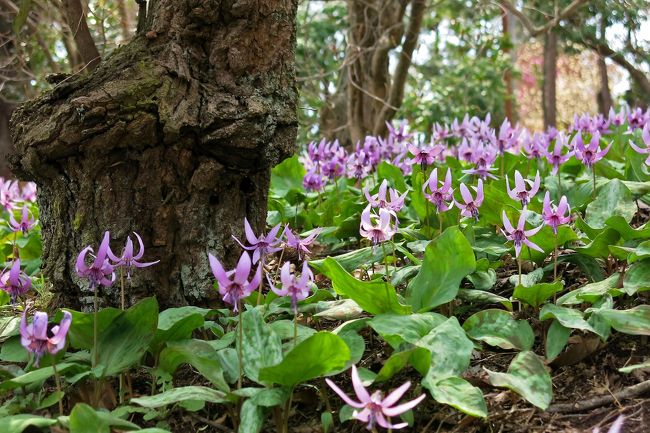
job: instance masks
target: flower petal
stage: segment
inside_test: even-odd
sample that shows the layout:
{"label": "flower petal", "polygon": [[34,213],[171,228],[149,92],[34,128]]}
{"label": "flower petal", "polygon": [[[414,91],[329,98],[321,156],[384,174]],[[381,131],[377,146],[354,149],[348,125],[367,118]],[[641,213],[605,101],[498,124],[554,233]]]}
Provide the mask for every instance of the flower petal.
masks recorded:
{"label": "flower petal", "polygon": [[415,399],[403,404],[389,408],[384,407],[381,412],[390,417],[396,416],[405,412],[411,409],[421,402],[425,397],[424,393]]}
{"label": "flower petal", "polygon": [[364,408],[366,403],[362,403],[354,401],[329,379],[326,378],[325,381],[336,394],[338,394],[345,403],[355,408]]}

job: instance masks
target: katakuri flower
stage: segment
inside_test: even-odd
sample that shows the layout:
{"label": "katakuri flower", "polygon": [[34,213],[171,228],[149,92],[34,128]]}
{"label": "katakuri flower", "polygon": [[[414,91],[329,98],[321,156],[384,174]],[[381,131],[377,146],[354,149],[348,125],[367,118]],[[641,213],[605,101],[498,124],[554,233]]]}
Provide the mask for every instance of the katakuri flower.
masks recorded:
{"label": "katakuri flower", "polygon": [[[385,178],[381,183],[377,194],[370,195],[367,187],[364,188],[363,192],[371,207],[376,208],[385,208],[394,212],[399,212],[404,205],[405,198],[408,192],[406,192],[400,196],[400,193],[396,189],[388,188],[388,183]],[[391,199],[387,199],[387,191],[390,198]]]}
{"label": "katakuri flower", "polygon": [[396,226],[392,223],[391,219],[393,215],[388,209],[380,208],[378,209],[379,215],[371,212],[371,207],[369,204],[364,210],[361,216],[360,235],[372,241],[374,245],[389,240],[393,237],[397,230]]}
{"label": "katakuri flower", "polygon": [[543,253],[544,252],[539,246],[528,239],[530,237],[534,236],[538,231],[542,229],[543,225],[529,230],[524,230],[526,219],[526,212],[525,210],[521,212],[516,230],[512,225],[504,211],[502,211],[502,219],[505,229],[501,231],[508,240],[513,241],[516,257],[519,257],[522,245],[527,245],[527,246]]}
{"label": "katakuri flower", "polygon": [[21,266],[20,259],[16,258],[14,261],[9,271],[5,270],[0,275],[0,288],[9,294],[11,299],[12,304],[16,302],[18,297],[26,293],[31,287],[32,282],[28,275],[21,271]]}
{"label": "katakuri flower", "polygon": [[570,159],[574,152],[571,150],[565,153],[562,153],[564,148],[568,148],[568,138],[564,134],[560,132],[556,137],[554,146],[552,151],[546,150],[545,155],[546,159],[553,167],[552,174],[556,175],[559,169],[559,167]]}
{"label": "katakuri flower", "polygon": [[155,261],[143,263],[139,261],[142,257],[144,253],[144,247],[143,242],[139,234],[135,232],[133,232],[137,239],[139,244],[139,252],[134,255],[134,247],[130,236],[127,236],[126,244],[121,256],[119,257],[115,256],[110,249],[107,252],[108,257],[114,262],[112,266],[119,267],[123,267],[126,269],[127,279],[131,280],[131,272],[133,267],[138,268],[144,268],[159,263],[160,259]]}
{"label": "katakuri flower", "polygon": [[308,247],[316,240],[317,236],[321,233],[323,229],[321,228],[314,229],[311,234],[306,237],[301,239],[299,235],[296,234],[286,225],[282,235],[286,238],[285,245],[289,248],[295,249],[297,251],[298,257],[301,261],[306,255],[312,254]]}
{"label": "katakuri flower", "polygon": [[[537,171],[534,181],[529,180],[524,178],[518,170],[515,170],[515,187],[511,190],[507,175],[506,178],[506,185],[508,194],[513,200],[520,201],[524,209],[527,206],[538,191],[540,186],[541,180],[539,171]],[[530,188],[529,190],[527,187],[527,183]]]}
{"label": "katakuri flower", "polygon": [[289,262],[285,262],[281,269],[280,279],[281,281],[281,289],[277,289],[269,277],[269,285],[272,291],[279,296],[290,296],[292,308],[294,310],[294,314],[297,314],[297,302],[306,298],[310,292],[310,285],[314,278],[314,276],[309,266],[307,261],[304,261],[302,268],[302,272],[300,277],[290,271],[291,263]]}
{"label": "katakuri flower", "polygon": [[642,135],[643,141],[646,147],[644,148],[638,146],[632,141],[629,142],[630,146],[638,153],[643,154],[648,154],[646,161],[645,159],[645,164],[650,166],[650,122],[643,127]]}
{"label": "katakuri flower", "polygon": [[582,162],[587,168],[591,168],[594,164],[603,158],[608,152],[612,144],[611,142],[605,149],[601,150],[599,146],[600,142],[600,133],[596,132],[592,135],[589,145],[585,146],[583,142],[581,133],[579,131],[574,137],[572,141],[576,158]]}
{"label": "katakuri flower", "polygon": [[262,276],[262,264],[259,265],[252,279],[248,280],[252,265],[248,252],[244,251],[241,256],[235,269],[226,272],[220,262],[216,257],[209,253],[209,261],[211,269],[217,281],[220,295],[222,296],[223,301],[233,306],[233,310],[237,313],[239,301],[248,296],[257,289],[261,282]]}
{"label": "katakuri flower", "polygon": [[72,321],[72,315],[67,311],[63,312],[64,316],[59,325],[56,325],[50,328],[48,325],[48,315],[44,312],[35,312],[33,322],[28,325],[26,317],[27,309],[24,310],[20,325],[21,344],[24,348],[35,355],[34,365],[38,367],[40,360],[45,353],[49,353],[53,355],[60,351],[65,345],[65,340]]}
{"label": "katakuri flower", "polygon": [[317,192],[322,191],[323,188],[327,179],[320,173],[316,167],[314,167],[308,171],[305,175],[303,179],[303,186],[305,190],[309,192],[313,191]]}
{"label": "katakuri flower", "polygon": [[[93,254],[93,250],[91,246],[85,247],[79,254],[76,261],[76,271],[79,277],[89,279],[89,289],[95,291],[101,285],[108,287],[112,285],[115,280],[114,266],[111,265],[107,256],[110,249],[109,243],[110,241],[110,233],[106,231],[96,255]],[[86,257],[89,253],[95,259],[90,267],[86,265]]]}
{"label": "katakuri flower", "polygon": [[[452,174],[450,169],[447,170],[446,176],[444,182],[439,182],[437,175],[437,167],[431,173],[429,178],[423,185],[422,190],[424,193],[425,198],[435,205],[437,212],[445,212],[452,208],[454,203],[453,196],[453,189],[451,188],[452,180]],[[426,193],[427,188],[432,192]]]}
{"label": "katakuri flower", "polygon": [[329,379],[325,379],[327,384],[331,387],[334,392],[340,396],[345,403],[354,408],[353,417],[367,424],[367,429],[371,430],[375,429],[375,425],[389,429],[401,429],[408,426],[408,423],[402,423],[391,425],[387,418],[397,416],[413,408],[425,398],[425,393],[411,401],[395,406],[411,385],[408,381],[384,397],[381,391],[376,391],[371,395],[362,383],[355,365],[352,365],[352,369],[351,373],[353,386],[358,402],[351,398]]}
{"label": "katakuri flower", "polygon": [[281,241],[277,236],[277,235],[282,225],[279,224],[273,227],[267,235],[262,234],[258,237],[256,237],[246,217],[244,223],[246,240],[250,245],[246,246],[234,236],[233,237],[240,245],[244,250],[253,251],[252,260],[254,265],[261,259],[263,264],[266,255],[282,250],[279,246]]}
{"label": "katakuri flower", "polygon": [[476,193],[476,198],[473,198],[471,192],[464,183],[460,183],[460,191],[464,203],[455,200],[456,205],[460,210],[460,214],[469,218],[475,218],[478,222],[479,218],[479,209],[484,199],[483,181],[479,178],[477,187],[472,187]]}
{"label": "katakuri flower", "polygon": [[558,206],[552,205],[549,192],[547,191],[544,198],[543,205],[543,212],[542,214],[545,224],[553,229],[554,233],[557,235],[559,226],[572,222],[570,214],[571,210],[566,197],[562,195]]}
{"label": "katakuri flower", "polygon": [[21,217],[21,221],[19,222],[14,218],[13,212],[9,211],[9,224],[12,230],[16,232],[21,231],[25,235],[33,228],[34,228],[37,222],[34,218],[29,211],[28,206],[24,205],[22,209]]}
{"label": "katakuri flower", "polygon": [[435,161],[437,156],[444,150],[444,146],[436,145],[429,147],[419,147],[411,144],[408,147],[409,152],[414,156],[410,159],[408,161],[411,165],[418,164],[422,167],[423,171],[427,166],[432,165]]}

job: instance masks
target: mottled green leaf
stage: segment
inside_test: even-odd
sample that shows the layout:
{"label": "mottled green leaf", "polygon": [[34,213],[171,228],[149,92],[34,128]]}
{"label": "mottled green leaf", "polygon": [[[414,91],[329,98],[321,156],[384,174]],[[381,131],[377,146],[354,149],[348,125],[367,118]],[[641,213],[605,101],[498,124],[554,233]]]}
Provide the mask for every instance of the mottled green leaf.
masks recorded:
{"label": "mottled green leaf", "polygon": [[554,304],[546,304],[541,310],[539,316],[540,320],[555,319],[561,324],[567,328],[587,330],[587,331],[596,332],[583,317],[583,313],[578,310],[570,308],[558,306]]}
{"label": "mottled green leaf", "polygon": [[487,417],[487,407],[481,390],[460,377],[449,377],[432,384],[427,381],[423,381],[423,385],[429,390],[433,398],[439,403],[449,405],[468,415],[476,417]]}
{"label": "mottled green leaf", "polygon": [[544,410],[548,407],[552,399],[552,387],[551,378],[542,361],[536,354],[530,351],[526,351],[518,354],[511,363],[507,373],[495,372],[488,370],[489,378],[489,382],[494,386],[501,387],[505,387],[519,394],[532,404]]}
{"label": "mottled green leaf", "polygon": [[149,408],[156,408],[178,403],[183,401],[192,400],[200,400],[213,403],[225,403],[229,402],[225,393],[208,387],[200,386],[186,386],[174,388],[152,396],[144,396],[130,399],[130,402]]}
{"label": "mottled green leaf", "polygon": [[586,285],[577,289],[575,289],[558,298],[556,303],[559,305],[571,305],[580,304],[584,302],[594,303],[603,296],[607,294],[615,294],[615,287],[621,274],[615,273],[608,277],[607,279]]}
{"label": "mottled green leaf", "polygon": [[434,328],[448,319],[437,313],[431,313],[411,314],[406,316],[393,314],[383,314],[375,316],[368,324],[385,340],[396,350],[402,343],[406,342],[414,344],[421,338],[427,334]]}
{"label": "mottled green leaf", "polygon": [[548,330],[545,345],[545,351],[547,360],[552,360],[562,352],[568,341],[571,331],[571,329],[564,326],[557,320],[553,320]]}
{"label": "mottled green leaf", "polygon": [[513,294],[513,297],[535,308],[537,308],[549,299],[555,294],[563,290],[563,282],[559,280],[552,283],[538,283],[528,287],[523,285],[515,287]]}
{"label": "mottled green leaf", "polygon": [[482,304],[501,304],[506,308],[511,311],[513,309],[511,300],[502,296],[489,292],[481,290],[465,289],[460,289],[458,293],[458,298],[462,300]]}
{"label": "mottled green leaf", "polygon": [[237,345],[242,344],[243,365],[244,373],[253,381],[260,383],[259,373],[261,369],[278,364],[282,359],[282,346],[280,337],[274,332],[269,325],[265,323],[259,309],[253,309],[243,313],[243,343],[237,337]]}
{"label": "mottled green leaf", "polygon": [[38,428],[39,429],[51,426],[57,424],[57,420],[29,414],[20,414],[18,415],[6,416],[0,418],[0,432],[7,433],[21,433],[30,427]]}
{"label": "mottled green leaf", "polygon": [[530,350],[532,347],[535,339],[533,331],[527,321],[514,319],[511,313],[503,310],[495,309],[488,309],[478,312],[471,316],[464,322],[463,327],[468,336],[473,339],[483,341],[490,345],[499,347],[505,349]]}
{"label": "mottled green leaf", "polygon": [[599,189],[595,199],[586,207],[586,213],[585,222],[591,226],[597,228],[605,227],[606,220],[615,215],[621,216],[626,222],[630,221],[636,212],[636,206],[632,194],[627,186],[621,181],[617,179],[612,179]]}
{"label": "mottled green leaf", "polygon": [[210,381],[216,388],[226,392],[230,390],[224,378],[219,357],[216,352],[209,344],[202,340],[192,339],[174,341],[167,343],[167,347],[161,351],[159,362],[159,367],[170,374],[174,373],[180,364],[188,364],[196,368],[198,372]]}
{"label": "mottled green leaf", "polygon": [[616,330],[623,333],[635,335],[650,335],[650,305],[640,305],[630,309],[624,310],[602,309],[596,310],[593,314],[601,317],[610,323],[611,326]]}
{"label": "mottled green leaf", "polygon": [[426,335],[416,342],[416,346],[423,348],[429,351],[431,355],[431,360],[430,367],[424,379],[425,380],[434,383],[451,376],[459,376],[469,365],[472,351],[474,346],[455,317],[451,317],[441,324],[436,327]]}

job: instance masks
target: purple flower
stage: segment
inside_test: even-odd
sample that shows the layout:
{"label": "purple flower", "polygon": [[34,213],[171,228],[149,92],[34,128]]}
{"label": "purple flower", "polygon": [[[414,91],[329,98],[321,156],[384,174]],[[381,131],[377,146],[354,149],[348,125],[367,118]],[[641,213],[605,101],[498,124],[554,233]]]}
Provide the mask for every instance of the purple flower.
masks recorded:
{"label": "purple flower", "polygon": [[108,257],[114,262],[113,266],[119,267],[122,266],[126,268],[127,275],[127,279],[131,280],[131,272],[133,267],[138,268],[144,268],[159,263],[160,260],[144,263],[139,262],[144,253],[144,248],[143,241],[137,232],[133,232],[137,239],[139,244],[139,252],[134,255],[134,245],[129,235],[127,238],[127,242],[120,258],[115,256],[110,249],[107,252]]}
{"label": "purple flower", "polygon": [[374,245],[376,245],[392,238],[396,232],[396,226],[393,226],[391,220],[392,214],[389,210],[382,208],[378,209],[379,215],[371,212],[371,207],[369,204],[364,210],[361,217],[360,234],[364,237],[372,241]]}
{"label": "purple flower", "polygon": [[11,212],[14,207],[14,186],[12,181],[5,181],[0,177],[0,204],[3,208],[9,212]]}
{"label": "purple flower", "polygon": [[366,155],[364,151],[360,149],[349,155],[346,165],[346,174],[348,178],[358,179],[359,180],[367,176],[371,172],[372,168],[369,159]]}
{"label": "purple flower", "polygon": [[432,137],[434,142],[441,143],[448,139],[451,135],[449,129],[446,125],[442,126],[440,124],[436,123],[435,123],[432,130]]}
{"label": "purple flower", "polygon": [[283,234],[286,239],[285,244],[288,247],[296,250],[299,258],[301,261],[305,255],[309,255],[312,253],[308,248],[315,240],[318,235],[322,232],[322,228],[318,228],[312,231],[312,233],[302,240],[299,235],[294,234],[287,224],[284,229]]}
{"label": "purple flower", "polygon": [[521,248],[523,244],[543,253],[544,251],[537,245],[529,240],[528,238],[536,234],[544,225],[528,230],[524,230],[525,226],[525,220],[526,212],[525,210],[521,212],[517,227],[515,230],[513,227],[504,211],[502,211],[502,220],[506,231],[501,231],[507,239],[513,242],[517,258],[520,254]]}
{"label": "purple flower", "polygon": [[539,133],[535,133],[531,138],[529,134],[524,140],[523,143],[523,149],[528,159],[541,159],[547,153],[547,149],[550,143],[547,136],[544,134]]}
{"label": "purple flower", "polygon": [[498,135],[496,141],[499,152],[502,155],[508,150],[517,146],[518,142],[518,138],[521,132],[519,129],[512,127],[508,119],[504,119],[504,120],[500,127]]}
{"label": "purple flower", "polygon": [[[96,256],[93,253],[92,247],[88,246],[83,249],[79,254],[76,261],[76,271],[79,277],[84,278],[88,278],[90,290],[96,290],[101,285],[108,287],[115,281],[114,267],[109,262],[107,255],[110,250],[109,241],[110,243],[110,234],[107,230],[101,243]],[[89,252],[94,259],[92,264],[89,268],[86,264],[86,257]]]}
{"label": "purple flower", "polygon": [[233,306],[234,311],[238,312],[238,304],[241,299],[250,295],[260,285],[262,276],[262,264],[259,265],[251,281],[248,281],[249,274],[251,269],[251,260],[248,253],[244,250],[235,269],[226,272],[220,262],[211,254],[209,254],[209,260],[210,266],[219,286],[219,292],[222,297],[223,301]]}
{"label": "purple flower", "polygon": [[611,107],[608,114],[608,119],[610,124],[617,126],[621,126],[625,121],[625,114],[624,109],[621,109],[618,114],[615,111],[613,107]]}
{"label": "purple flower", "polygon": [[[453,207],[453,190],[451,187],[452,178],[450,169],[448,169],[446,175],[444,183],[440,182],[442,185],[440,187],[437,175],[437,167],[432,172],[427,182],[423,183],[422,191],[424,192],[425,198],[435,205],[438,213],[447,211]],[[427,187],[432,193],[426,193]]]}
{"label": "purple flower", "polygon": [[[541,181],[539,171],[537,171],[534,182],[525,178],[525,181],[518,170],[515,170],[515,188],[510,189],[508,178],[506,175],[506,183],[508,195],[514,200],[521,202],[522,208],[526,208],[526,207],[534,195],[538,192]],[[530,188],[528,191],[527,187],[527,183]]]}
{"label": "purple flower", "polygon": [[326,181],[326,179],[323,175],[319,173],[315,166],[307,172],[303,179],[303,186],[307,192],[315,191],[322,191]]}
{"label": "purple flower", "polygon": [[234,235],[233,238],[246,250],[253,251],[252,260],[253,258],[253,263],[257,263],[261,258],[263,262],[266,255],[282,250],[279,246],[281,240],[277,236],[281,226],[279,224],[272,228],[270,232],[266,235],[262,234],[258,237],[256,237],[246,217],[245,219],[244,223],[246,240],[251,246],[244,246]]}
{"label": "purple flower", "polygon": [[21,344],[31,353],[35,355],[34,365],[38,367],[41,358],[46,352],[53,355],[60,351],[65,345],[65,339],[72,320],[72,316],[68,311],[64,311],[64,316],[59,325],[48,328],[48,315],[44,312],[35,312],[32,324],[27,325],[26,315],[27,309],[24,310],[20,325]]}
{"label": "purple flower", "polygon": [[553,167],[552,173],[553,175],[557,174],[560,165],[568,161],[574,152],[571,150],[563,154],[562,152],[565,147],[569,148],[568,142],[568,138],[564,134],[560,132],[556,137],[552,153],[547,150],[545,151],[545,155],[547,160]]}
{"label": "purple flower", "polygon": [[[551,227],[557,236],[558,231],[558,227],[571,222],[570,207],[565,196],[562,196],[558,206],[552,205],[550,198],[549,192],[547,191],[544,198],[543,205],[543,211],[542,215],[546,225]],[[568,212],[568,215],[564,215]]]}
{"label": "purple flower", "polygon": [[471,132],[471,128],[468,114],[466,114],[460,124],[456,118],[451,125],[453,135],[459,138],[469,138],[470,132]]}
{"label": "purple flower", "polygon": [[409,152],[415,156],[408,161],[411,165],[418,164],[423,168],[423,172],[425,167],[431,165],[435,162],[437,156],[443,151],[444,147],[438,145],[431,147],[420,147],[413,145],[409,145],[408,148]]}
{"label": "purple flower", "polygon": [[[371,207],[376,208],[385,208],[394,212],[398,212],[402,209],[407,192],[406,192],[400,196],[398,191],[392,188],[388,188],[388,183],[385,178],[381,183],[377,194],[370,195],[367,187],[364,188],[363,192]],[[387,192],[388,192],[390,199],[387,201]]]}
{"label": "purple flower", "polygon": [[456,205],[461,210],[460,214],[469,218],[474,217],[478,222],[479,216],[479,209],[484,199],[483,183],[480,178],[478,181],[478,187],[472,187],[476,192],[476,198],[474,199],[470,191],[464,183],[460,183],[460,190],[464,203],[455,200]]}
{"label": "purple flower", "polygon": [[637,107],[637,108],[629,112],[628,116],[628,120],[629,128],[633,130],[639,128],[643,128],[645,124],[650,117],[650,108],[644,113],[642,109]]}
{"label": "purple flower", "polygon": [[345,403],[356,409],[362,409],[361,411],[355,410],[353,413],[353,417],[367,424],[367,430],[374,430],[376,424],[384,428],[391,429],[400,429],[408,426],[408,423],[402,423],[391,425],[385,417],[392,417],[397,416],[413,408],[425,398],[425,393],[415,399],[403,404],[395,406],[395,405],[410,387],[411,383],[407,382],[402,385],[393,391],[384,398],[381,391],[375,391],[371,396],[362,383],[355,365],[353,365],[351,374],[353,387],[358,401],[353,400],[329,379],[325,379],[327,384],[331,387],[334,392],[340,396]]}
{"label": "purple flower", "polygon": [[413,134],[407,132],[407,121],[402,121],[398,128],[393,127],[389,122],[385,122],[389,132],[389,137],[393,139],[397,144],[406,142],[411,139]]}
{"label": "purple flower", "polygon": [[612,144],[611,142],[605,149],[601,150],[599,146],[600,140],[600,133],[596,132],[592,135],[589,145],[587,147],[583,142],[582,137],[580,132],[578,132],[572,141],[576,158],[582,162],[587,168],[591,168],[594,164],[603,158],[608,152]]}
{"label": "purple flower", "polygon": [[285,262],[281,269],[281,277],[282,289],[277,289],[269,280],[269,285],[274,293],[275,293],[279,296],[289,296],[291,299],[291,304],[295,314],[297,314],[297,302],[306,298],[310,292],[310,283],[314,280],[314,275],[310,269],[307,261],[303,262],[301,277],[297,277],[295,273],[291,273],[290,270],[291,262]]}
{"label": "purple flower", "polygon": [[30,213],[27,205],[24,205],[22,209],[21,219],[20,223],[16,221],[12,211],[9,212],[9,224],[13,231],[17,232],[20,231],[25,235],[37,224],[37,222]]}
{"label": "purple flower", "polygon": [[34,202],[36,199],[37,187],[35,183],[33,182],[28,182],[26,183],[25,183],[21,191],[20,195],[22,200],[28,202]]}
{"label": "purple flower", "polygon": [[629,143],[632,148],[637,152],[641,154],[649,154],[645,162],[646,165],[650,165],[650,122],[643,127],[642,136],[644,143],[646,147],[644,148],[637,146],[634,142],[630,141]]}
{"label": "purple flower", "polygon": [[31,287],[31,280],[28,275],[21,271],[21,266],[20,259],[16,258],[14,261],[10,270],[8,271],[4,270],[0,276],[0,288],[9,294],[11,299],[12,304],[16,302],[18,296],[25,294]]}

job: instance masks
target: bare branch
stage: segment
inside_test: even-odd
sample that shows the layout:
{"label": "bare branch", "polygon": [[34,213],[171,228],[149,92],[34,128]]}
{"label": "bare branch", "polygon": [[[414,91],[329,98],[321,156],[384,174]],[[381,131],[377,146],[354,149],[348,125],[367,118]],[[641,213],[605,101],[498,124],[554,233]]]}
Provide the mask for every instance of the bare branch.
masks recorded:
{"label": "bare branch", "polygon": [[498,0],[502,8],[512,13],[521,23],[528,32],[531,37],[535,37],[546,33],[550,30],[558,25],[560,21],[567,18],[577,12],[577,10],[588,0],[573,0],[568,6],[563,9],[543,26],[536,27],[530,19],[509,0]]}
{"label": "bare branch", "polygon": [[87,65],[89,70],[94,69],[101,59],[99,52],[91,35],[87,24],[86,17],[81,4],[80,0],[63,0],[62,4],[66,20],[72,32],[76,44],[83,61]]}

